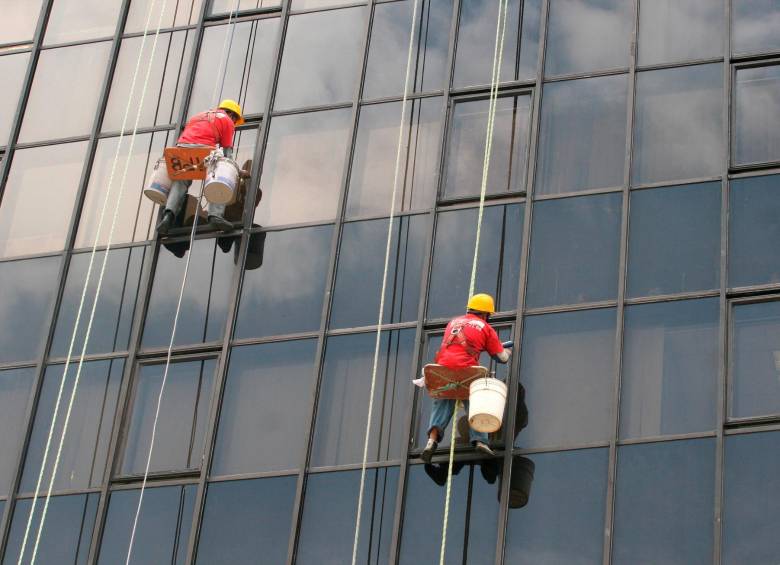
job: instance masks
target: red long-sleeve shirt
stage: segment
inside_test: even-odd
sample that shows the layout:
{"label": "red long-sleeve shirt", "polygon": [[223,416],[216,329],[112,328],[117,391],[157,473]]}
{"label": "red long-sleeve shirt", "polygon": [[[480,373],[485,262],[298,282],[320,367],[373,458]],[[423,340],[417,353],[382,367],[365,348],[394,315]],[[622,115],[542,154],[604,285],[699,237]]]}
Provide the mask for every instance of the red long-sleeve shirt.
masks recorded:
{"label": "red long-sleeve shirt", "polygon": [[192,144],[212,146],[219,145],[224,148],[232,148],[235,126],[231,118],[224,112],[218,109],[199,113],[192,117],[187,123],[178,141],[179,144]]}

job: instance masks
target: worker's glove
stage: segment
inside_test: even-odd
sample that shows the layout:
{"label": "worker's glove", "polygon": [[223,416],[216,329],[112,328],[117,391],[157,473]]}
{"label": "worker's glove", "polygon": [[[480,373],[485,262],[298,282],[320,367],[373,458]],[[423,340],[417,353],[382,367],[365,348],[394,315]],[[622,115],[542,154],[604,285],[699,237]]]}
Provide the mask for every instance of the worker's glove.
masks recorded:
{"label": "worker's glove", "polygon": [[506,341],[502,343],[502,346],[505,348],[512,348],[514,344],[514,342],[512,341]]}

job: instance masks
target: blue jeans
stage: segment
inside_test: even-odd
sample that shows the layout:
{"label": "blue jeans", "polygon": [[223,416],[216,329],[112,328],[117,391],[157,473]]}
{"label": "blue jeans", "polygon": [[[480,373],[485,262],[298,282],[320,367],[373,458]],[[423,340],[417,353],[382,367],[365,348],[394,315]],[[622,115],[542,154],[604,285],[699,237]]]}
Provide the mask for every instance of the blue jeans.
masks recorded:
{"label": "blue jeans", "polygon": [[[192,182],[188,179],[183,181],[174,181],[171,186],[166,204],[166,210],[170,210],[174,215],[178,214],[182,207],[189,188]],[[208,203],[208,216],[214,216],[223,217],[227,205]]]}
{"label": "blue jeans", "polygon": [[[432,399],[432,408],[429,422],[428,435],[433,428],[438,428],[440,436],[452,420],[455,405],[456,401],[447,399]],[[469,435],[472,443],[478,441],[488,444],[488,434],[485,432],[477,432],[469,427]],[[467,414],[469,405],[468,401],[463,401]]]}

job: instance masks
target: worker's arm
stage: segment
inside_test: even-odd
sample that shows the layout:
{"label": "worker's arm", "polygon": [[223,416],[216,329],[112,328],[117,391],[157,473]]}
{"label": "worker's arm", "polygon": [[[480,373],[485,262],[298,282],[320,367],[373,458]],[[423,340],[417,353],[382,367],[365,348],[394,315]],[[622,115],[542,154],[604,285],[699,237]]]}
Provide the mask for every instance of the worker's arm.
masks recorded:
{"label": "worker's arm", "polygon": [[493,360],[499,363],[504,364],[508,362],[510,355],[509,350],[505,349],[501,351],[501,352],[490,356]]}
{"label": "worker's arm", "polygon": [[486,348],[487,352],[490,354],[492,359],[497,362],[503,364],[508,362],[511,353],[506,349],[506,345],[501,343],[495,330],[491,327],[487,325],[486,329],[487,333]]}

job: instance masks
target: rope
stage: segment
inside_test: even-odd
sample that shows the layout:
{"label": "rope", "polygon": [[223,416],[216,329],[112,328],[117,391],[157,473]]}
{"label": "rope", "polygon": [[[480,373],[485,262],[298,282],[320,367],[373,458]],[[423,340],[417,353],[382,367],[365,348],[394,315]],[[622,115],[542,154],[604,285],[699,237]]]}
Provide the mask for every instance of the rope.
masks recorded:
{"label": "rope", "polygon": [[[125,110],[121,129],[111,171],[105,199],[102,208],[91,253],[87,272],[61,382],[59,387],[40,470],[18,560],[18,565],[22,563],[47,460],[53,437],[65,383],[86,298],[87,291],[93,268],[97,247],[113,185],[113,182],[122,142],[129,115],[132,98],[140,68],[144,45],[147,37],[152,14],[156,0],[151,0],[138,57],[136,63],[127,104]],[[77,388],[79,382],[104,276],[109,252],[115,228],[129,164],[129,157],[120,184],[120,195],[116,202],[106,250],[104,255],[91,312],[75,378],[49,484],[32,554],[30,564],[34,564],[38,551],[53,486],[60,460]],[[157,42],[166,0],[163,3],[147,70],[141,100],[131,138],[131,153],[136,134],[145,92],[148,85],[152,61]]]}
{"label": "rope", "polygon": [[412,15],[403,94],[396,155],[389,221],[388,226],[380,301],[370,391],[366,431],[364,441],[357,513],[351,565],[356,565],[360,530],[369,442],[379,355],[387,285],[391,248],[393,224],[395,212],[403,138],[404,123],[406,112],[415,28],[419,0],[414,0]]}
{"label": "rope", "polygon": [[[217,79],[215,83],[211,99],[216,100],[215,104],[219,103],[217,96],[219,91],[220,98],[221,96],[227,72],[227,61],[233,41],[233,36],[235,29],[235,25],[231,26],[234,14],[238,11],[239,0],[235,0],[233,7],[230,12],[227,24],[225,36],[220,56],[220,62],[217,73]],[[221,86],[218,92],[218,86],[220,86],[219,76],[222,75]],[[228,47],[228,39],[230,43]],[[223,71],[224,64],[224,73]]]}
{"label": "rope", "polygon": [[[478,261],[480,240],[491,152],[501,66],[506,25],[508,0],[499,0],[499,5],[497,21],[490,95],[482,178],[476,236],[469,290],[469,297],[474,294]],[[444,565],[445,561],[446,541],[449,516],[453,469],[456,420],[460,405],[460,401],[456,401],[451,424],[451,439],[446,487],[445,507],[442,528],[442,536],[439,565]]]}

